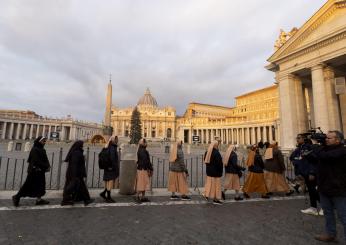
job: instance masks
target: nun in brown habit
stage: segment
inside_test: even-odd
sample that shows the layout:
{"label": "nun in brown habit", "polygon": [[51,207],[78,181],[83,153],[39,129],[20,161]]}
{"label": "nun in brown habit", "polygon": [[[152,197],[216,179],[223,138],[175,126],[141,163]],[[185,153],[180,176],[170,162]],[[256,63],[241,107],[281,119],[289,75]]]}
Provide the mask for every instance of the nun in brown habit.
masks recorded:
{"label": "nun in brown habit", "polygon": [[206,176],[207,174],[206,180],[204,197],[208,200],[208,198],[213,199],[213,203],[218,205],[222,204],[221,199],[221,179],[223,172],[223,164],[221,155],[218,149],[218,145],[219,145],[218,141],[215,141],[210,144],[206,153],[205,152],[204,162],[206,165]]}
{"label": "nun in brown habit", "polygon": [[289,189],[289,185],[285,182],[284,171],[286,170],[284,162],[283,154],[278,148],[277,142],[272,142],[266,150],[264,156],[265,160],[264,167],[265,173],[264,171],[264,176],[267,189],[271,195],[274,192],[281,192],[286,193],[287,196],[291,195],[294,191]]}
{"label": "nun in brown habit", "polygon": [[146,140],[142,138],[139,142],[139,144],[137,154],[137,173],[136,178],[135,189],[137,193],[136,200],[137,203],[145,202],[149,202],[150,200],[149,199],[145,197],[145,191],[150,189],[150,177],[152,176],[153,170],[152,163],[151,163],[149,154],[147,150],[146,151],[147,144]]}
{"label": "nun in brown habit", "polygon": [[225,192],[228,190],[235,190],[236,195],[234,199],[237,201],[243,200],[243,198],[239,196],[240,184],[240,178],[242,174],[242,171],[246,170],[238,164],[238,160],[236,152],[236,148],[234,145],[230,145],[224,155],[223,159],[223,163],[225,167],[224,192],[223,190],[222,195],[223,199],[225,199]]}
{"label": "nun in brown habit", "polygon": [[264,165],[263,160],[261,156],[258,151],[258,149],[256,146],[252,146],[251,150],[249,152],[247,160],[247,164],[249,172],[245,181],[245,183],[243,187],[243,194],[245,198],[250,198],[249,193],[253,193],[255,192],[260,193],[262,198],[268,198],[270,197],[266,194],[268,193],[265,183],[263,171]]}
{"label": "nun in brown habit", "polygon": [[176,143],[172,144],[172,145],[169,162],[170,162],[169,170],[168,187],[168,191],[172,192],[171,198],[169,199],[175,200],[180,198],[175,194],[177,192],[181,194],[181,199],[184,200],[190,200],[191,198],[187,196],[187,195],[189,191],[187,182],[188,172],[184,162],[184,153],[182,147],[182,141],[177,141]]}

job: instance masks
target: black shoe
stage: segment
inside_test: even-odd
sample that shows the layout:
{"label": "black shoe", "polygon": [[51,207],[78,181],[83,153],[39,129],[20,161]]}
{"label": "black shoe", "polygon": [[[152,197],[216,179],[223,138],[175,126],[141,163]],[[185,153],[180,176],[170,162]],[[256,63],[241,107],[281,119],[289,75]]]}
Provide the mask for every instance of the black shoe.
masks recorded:
{"label": "black shoe", "polygon": [[84,201],[84,205],[86,206],[94,202],[94,199],[89,199]]}
{"label": "black shoe", "polygon": [[12,201],[14,206],[17,207],[19,206],[20,197],[19,199],[17,195],[13,195],[15,196],[12,196]]}
{"label": "black shoe", "polygon": [[267,194],[263,195],[260,197],[264,199],[269,199],[271,197]]}
{"label": "black shoe", "polygon": [[202,195],[204,199],[208,202],[209,200],[208,196],[207,198],[204,194]]}
{"label": "black shoe", "polygon": [[171,195],[170,199],[172,200],[176,200],[180,198],[176,195]]}
{"label": "black shoe", "polygon": [[301,192],[299,191],[300,185],[298,184],[294,186],[295,191],[299,194]]}
{"label": "black shoe", "polygon": [[35,204],[38,205],[46,205],[50,203],[49,201],[42,199],[38,200],[37,200]]}
{"label": "black shoe", "polygon": [[223,203],[219,200],[213,200],[213,204],[218,205],[222,205]]}
{"label": "black shoe", "polygon": [[74,205],[74,202],[72,201],[62,201],[60,205],[62,206],[73,205]]}
{"label": "black shoe", "polygon": [[244,198],[249,199],[251,197],[246,193],[244,192],[243,194]]}
{"label": "black shoe", "polygon": [[240,197],[235,197],[234,200],[239,201],[243,200],[243,198],[239,196]]}
{"label": "black shoe", "polygon": [[103,192],[102,192],[99,194],[101,198],[102,197],[105,201],[107,199],[106,196],[106,194],[104,190]]}
{"label": "black shoe", "polygon": [[110,197],[106,199],[106,203],[115,203],[116,201]]}
{"label": "black shoe", "polygon": [[187,201],[191,200],[191,197],[184,195],[182,195],[181,198],[181,200]]}
{"label": "black shoe", "polygon": [[222,196],[222,199],[225,200],[225,192],[223,191],[221,192]]}
{"label": "black shoe", "polygon": [[273,192],[269,192],[265,195],[269,195],[269,196],[273,195]]}
{"label": "black shoe", "polygon": [[142,203],[140,199],[141,198],[135,197],[134,200],[135,204],[141,204]]}
{"label": "black shoe", "polygon": [[144,197],[139,200],[142,202],[150,202],[150,200],[148,198]]}
{"label": "black shoe", "polygon": [[293,194],[294,192],[295,191],[291,190],[284,195],[289,196]]}

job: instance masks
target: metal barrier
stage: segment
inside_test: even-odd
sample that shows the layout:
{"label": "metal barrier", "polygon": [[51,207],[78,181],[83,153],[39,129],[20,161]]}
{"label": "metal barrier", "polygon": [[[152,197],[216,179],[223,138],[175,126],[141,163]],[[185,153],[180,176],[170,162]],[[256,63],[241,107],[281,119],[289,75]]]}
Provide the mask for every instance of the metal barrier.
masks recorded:
{"label": "metal barrier", "polygon": [[[27,175],[27,170],[28,164],[25,159],[21,159],[5,157],[0,157],[0,190],[18,190],[23,183]],[[65,175],[67,167],[67,163],[63,161],[64,152],[62,147],[58,152],[51,152],[47,154],[51,165],[50,172],[46,173],[46,189],[57,190],[62,189],[65,182]],[[188,184],[190,188],[202,187],[204,186],[206,174],[205,165],[203,162],[203,155],[196,155],[185,158],[185,164],[189,173],[188,180]],[[103,187],[103,182],[102,178],[103,172],[99,169],[98,162],[98,151],[90,151],[90,147],[87,147],[85,153],[87,176],[86,181],[88,188],[99,188]],[[153,165],[154,171],[151,181],[152,188],[167,188],[168,184],[169,168],[169,160],[165,158],[152,155],[151,160]],[[286,167],[285,176],[290,179],[294,179],[294,170],[292,165],[287,156],[285,156],[285,165]],[[240,180],[241,185],[243,185],[249,171],[245,171]],[[238,160],[238,165],[245,167],[245,159],[240,156]],[[121,152],[119,148],[119,159],[121,159]]]}

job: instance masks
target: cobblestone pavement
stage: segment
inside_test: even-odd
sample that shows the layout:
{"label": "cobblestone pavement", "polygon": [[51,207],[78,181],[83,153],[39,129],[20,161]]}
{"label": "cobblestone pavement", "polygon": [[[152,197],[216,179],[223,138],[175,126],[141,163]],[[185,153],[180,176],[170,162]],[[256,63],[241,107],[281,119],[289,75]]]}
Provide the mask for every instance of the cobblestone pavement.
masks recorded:
{"label": "cobblestone pavement", "polygon": [[[301,214],[299,210],[307,207],[304,197],[293,197],[289,199],[273,200],[250,199],[250,201],[236,202],[231,201],[220,206],[204,202],[201,197],[193,196],[193,202],[168,202],[168,197],[151,197],[152,205],[134,205],[131,197],[116,197],[117,203],[108,206],[102,204],[99,198],[90,207],[84,208],[82,204],[72,208],[58,208],[59,199],[50,199],[52,204],[39,210],[22,210],[0,211],[0,244],[61,244],[65,245],[80,244],[199,244],[283,244],[301,245],[321,244],[313,240],[313,236],[323,231],[324,218],[320,216],[310,216]],[[0,208],[11,207],[11,200],[0,200]],[[32,206],[33,200],[26,199],[20,203],[24,206]],[[342,227],[338,223],[339,240],[342,240]]]}

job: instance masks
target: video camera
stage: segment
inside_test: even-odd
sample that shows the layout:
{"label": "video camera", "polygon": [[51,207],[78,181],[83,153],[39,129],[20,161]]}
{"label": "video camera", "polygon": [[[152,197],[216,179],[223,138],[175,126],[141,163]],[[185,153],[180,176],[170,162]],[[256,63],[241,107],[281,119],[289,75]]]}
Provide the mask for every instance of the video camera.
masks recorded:
{"label": "video camera", "polygon": [[316,127],[318,128],[312,128],[305,133],[301,134],[302,135],[303,135],[306,141],[316,140],[320,145],[326,145],[326,141],[327,135],[319,128],[321,127]]}

